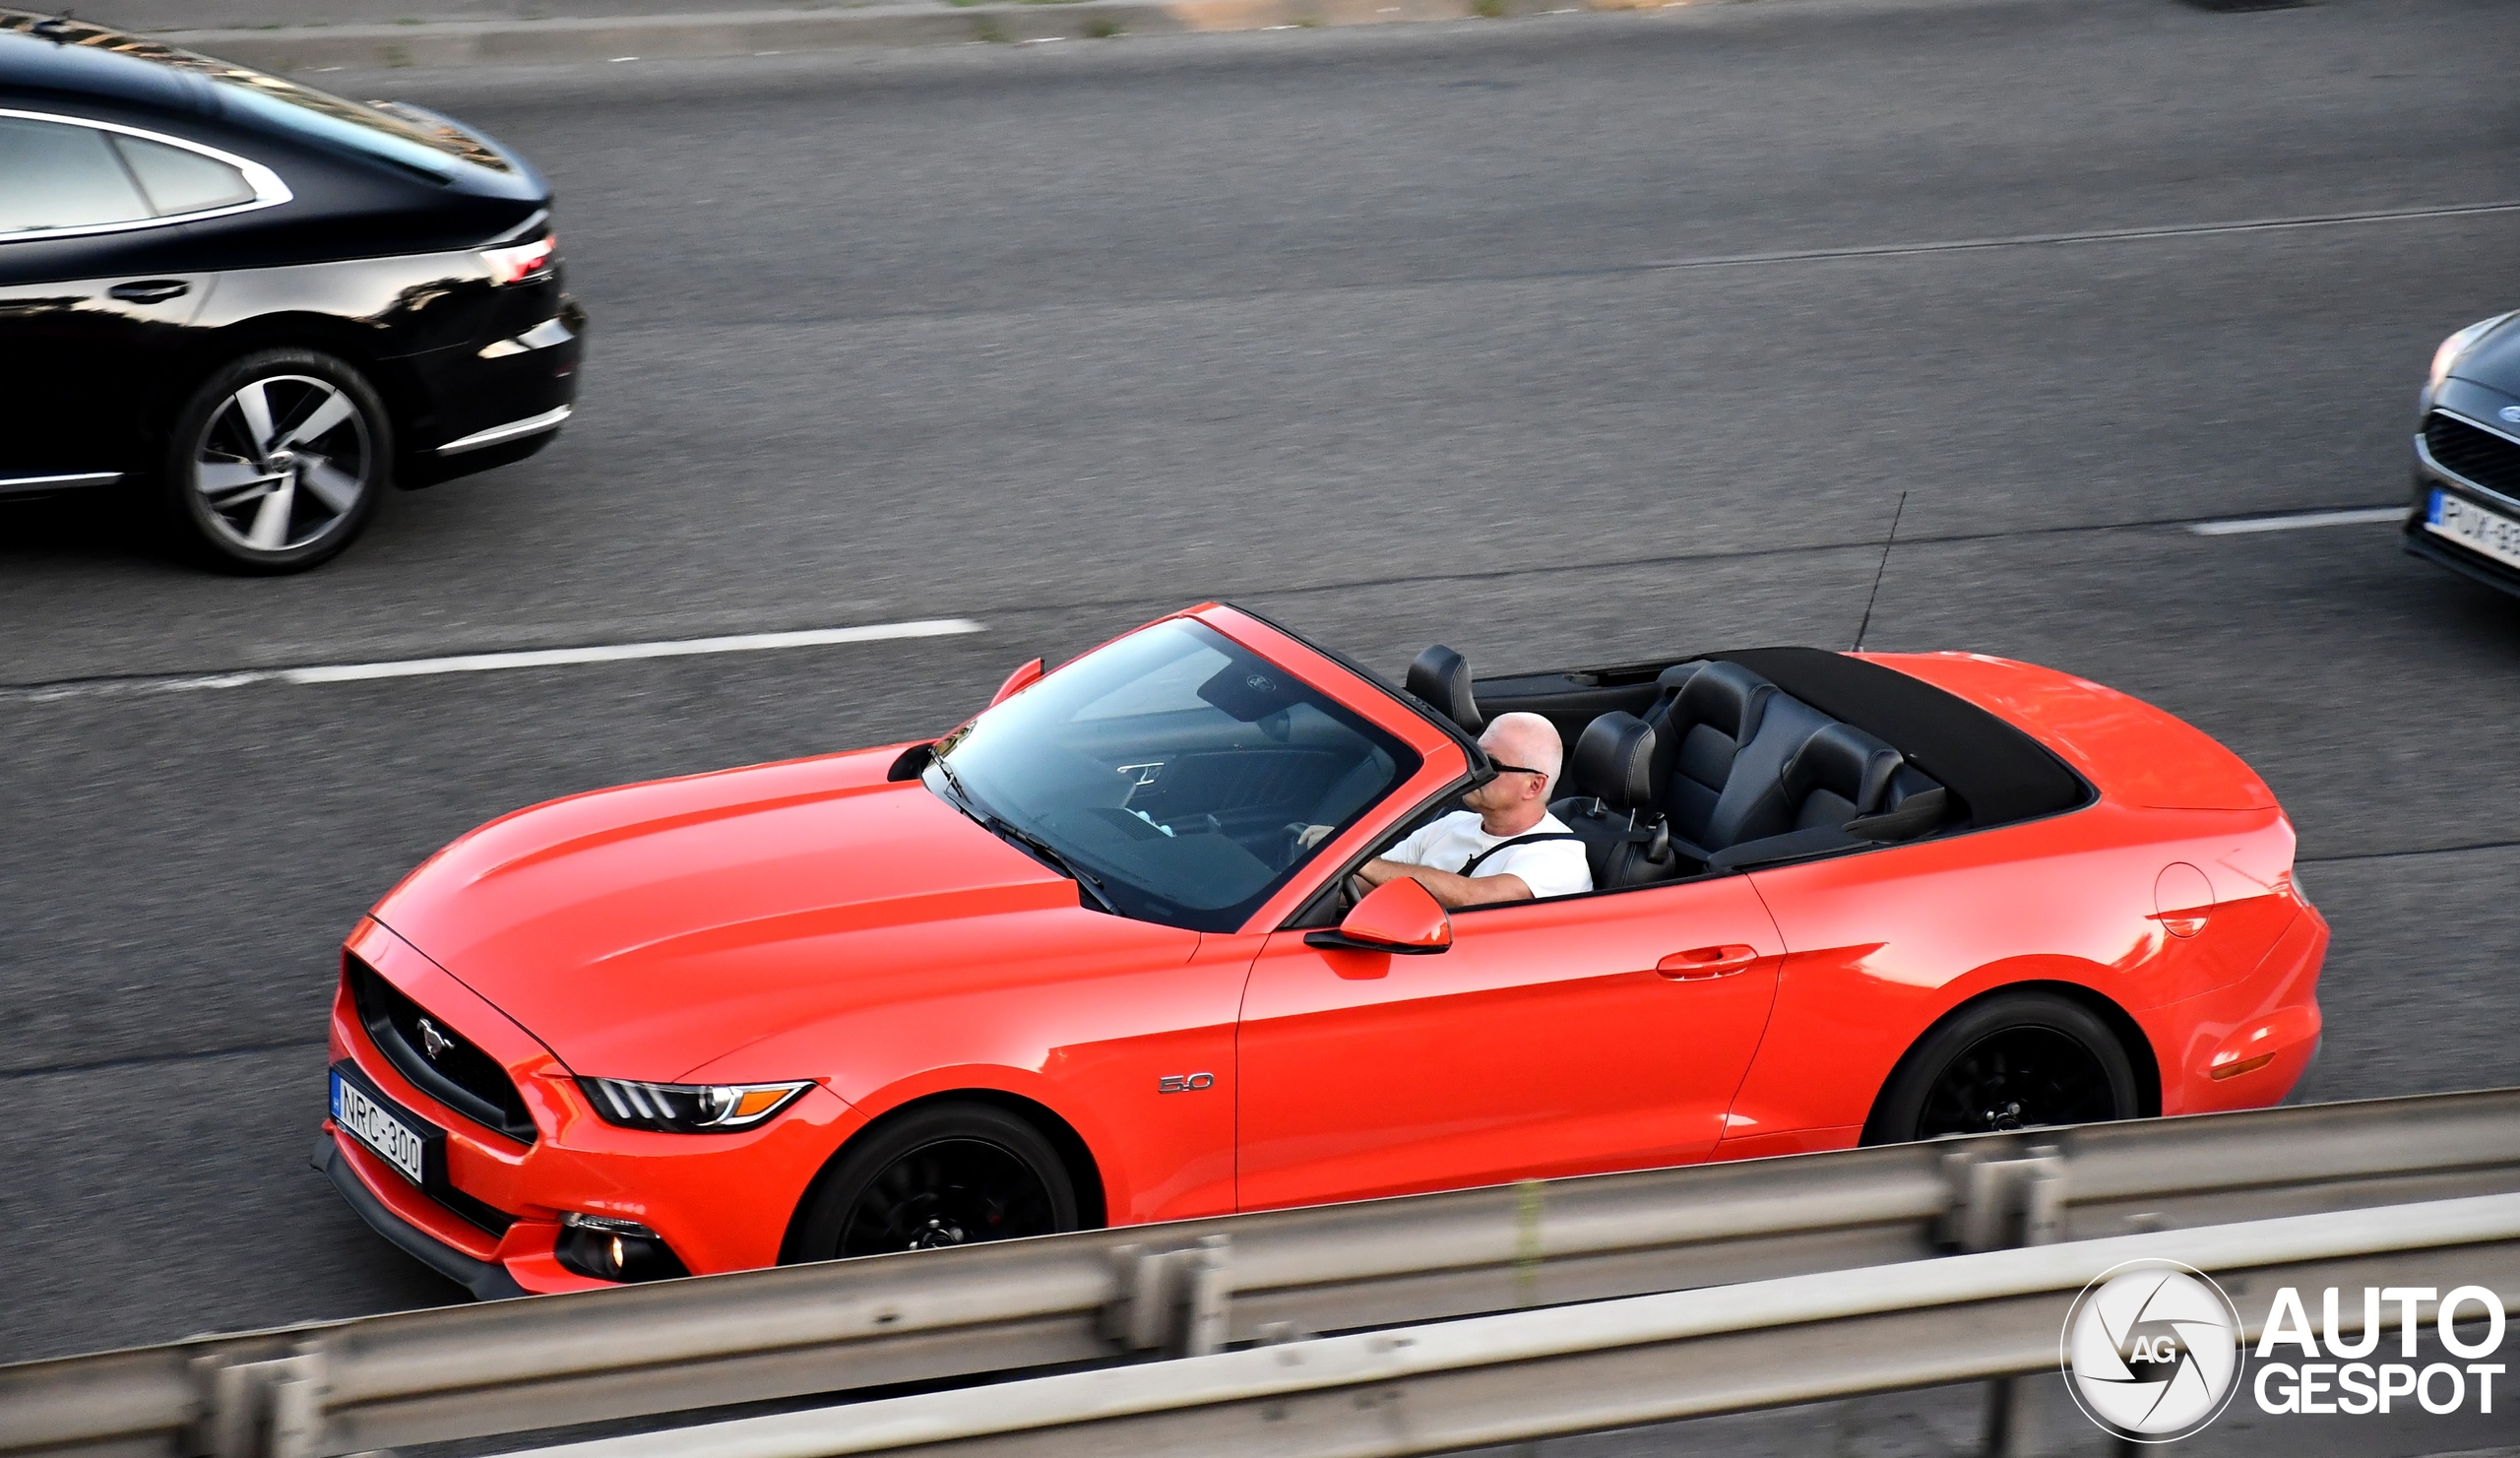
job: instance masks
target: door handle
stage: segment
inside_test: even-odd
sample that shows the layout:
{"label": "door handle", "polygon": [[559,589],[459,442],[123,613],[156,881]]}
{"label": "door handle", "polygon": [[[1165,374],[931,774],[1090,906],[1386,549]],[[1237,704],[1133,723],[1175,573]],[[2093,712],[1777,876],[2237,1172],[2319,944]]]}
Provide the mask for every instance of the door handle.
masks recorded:
{"label": "door handle", "polygon": [[1737,974],[1746,970],[1758,960],[1759,954],[1754,947],[1739,943],[1693,949],[1668,956],[1659,962],[1656,969],[1661,976],[1675,981],[1709,980]]}
{"label": "door handle", "polygon": [[117,300],[145,304],[157,304],[189,292],[189,285],[183,281],[171,280],[148,280],[118,284],[109,288],[108,293]]}

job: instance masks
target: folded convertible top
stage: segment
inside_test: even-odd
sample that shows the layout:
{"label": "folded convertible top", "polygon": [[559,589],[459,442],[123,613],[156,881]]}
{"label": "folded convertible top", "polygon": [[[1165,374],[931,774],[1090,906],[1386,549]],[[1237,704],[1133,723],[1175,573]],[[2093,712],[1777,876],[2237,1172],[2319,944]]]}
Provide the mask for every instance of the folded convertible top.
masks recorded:
{"label": "folded convertible top", "polygon": [[1984,828],[2077,809],[2095,799],[2095,791],[2079,774],[2023,729],[1948,691],[1864,659],[1808,647],[1783,647],[1709,654],[1710,659],[1737,664],[1825,714],[1868,731],[1901,751],[1911,762],[1953,792],[1969,808],[1974,823]]}

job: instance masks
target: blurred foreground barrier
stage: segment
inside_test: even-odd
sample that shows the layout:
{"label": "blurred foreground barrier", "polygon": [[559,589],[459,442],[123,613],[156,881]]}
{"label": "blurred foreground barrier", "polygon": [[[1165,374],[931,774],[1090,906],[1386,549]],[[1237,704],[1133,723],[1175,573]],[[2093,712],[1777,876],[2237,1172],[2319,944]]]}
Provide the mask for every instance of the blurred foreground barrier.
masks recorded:
{"label": "blurred foreground barrier", "polygon": [[[1296,1353],[1365,1351],[1394,1332],[1323,1344],[1303,1338],[1575,1302],[1596,1303],[1550,1320],[1598,1323],[1619,1299],[1712,1287],[1828,1293],[1908,1290],[1902,1283],[1966,1264],[1922,1256],[2155,1234],[2174,1245],[2213,1227],[2323,1212],[2374,1211],[2355,1231],[2433,1202],[2520,1190],[2520,1089],[2058,1129],[1238,1216],[374,1317],[0,1367],[0,1454],[264,1455],[302,1458],[989,1372],[1162,1355],[1286,1363]],[[1894,1385],[2024,1371],[2001,1343],[1965,1362],[1948,1350],[1904,1356],[1947,1364]],[[1798,1369],[1842,1365],[1835,1329],[1804,1326],[1786,1336]],[[1745,1407],[1785,1401],[1755,1375],[1782,1349],[1771,1344],[1726,1387]],[[1087,1375],[1120,1381],[1192,1366],[1166,1362]],[[915,1400],[973,1412],[982,1390],[970,1390]],[[1908,1313],[1866,1315],[1894,1345]],[[2053,1287],[2037,1291],[2053,1360]],[[1258,1356],[1220,1349],[1253,1341],[1275,1344]],[[1675,1382],[1666,1355],[1646,1363]]]}
{"label": "blurred foreground barrier", "polygon": [[[2075,1294],[2114,1265],[2139,1258],[2176,1259],[2243,1292],[2396,1284],[2397,1276],[2435,1278],[2447,1268],[2511,1304],[2520,1299],[2520,1195],[2494,1195],[2015,1249],[1442,1322],[527,1450],[516,1458],[823,1458],[827,1455],[939,1453],[1054,1458],[1181,1453],[1207,1458],[1352,1458],[1431,1453],[1607,1428],[2057,1368],[2062,1319]],[[2381,1330],[2398,1330],[2394,1305],[2382,1307]],[[2253,1342],[2263,1322],[2248,1317],[2242,1337]]]}

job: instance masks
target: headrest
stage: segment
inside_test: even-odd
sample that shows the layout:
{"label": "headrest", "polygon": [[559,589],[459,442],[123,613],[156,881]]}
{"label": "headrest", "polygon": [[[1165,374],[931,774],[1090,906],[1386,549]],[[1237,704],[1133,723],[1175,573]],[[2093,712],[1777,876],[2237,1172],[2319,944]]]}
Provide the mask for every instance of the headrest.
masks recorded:
{"label": "headrest", "polygon": [[1411,665],[1405,679],[1406,690],[1457,724],[1461,729],[1476,735],[1485,725],[1475,700],[1472,672],[1462,655],[1439,643],[1422,651]]}
{"label": "headrest", "polygon": [[1596,796],[1614,809],[1628,810],[1646,806],[1653,799],[1651,769],[1656,739],[1655,730],[1637,716],[1613,710],[1594,718],[1580,734],[1573,757],[1573,782],[1579,793]]}
{"label": "headrest", "polygon": [[1688,678],[1680,690],[1677,719],[1689,725],[1704,723],[1743,744],[1755,734],[1767,699],[1776,692],[1775,685],[1757,674],[1730,662],[1710,662]]}
{"label": "headrest", "polygon": [[1871,815],[1881,808],[1893,774],[1903,765],[1903,758],[1895,748],[1861,729],[1841,722],[1834,722],[1816,731],[1796,754],[1786,773],[1786,790],[1796,801],[1815,789],[1827,789],[1854,804],[1856,816]]}
{"label": "headrest", "polygon": [[[1655,697],[1642,716],[1651,725],[1668,725],[1682,689],[1706,665],[1704,661],[1691,661],[1670,666],[1659,673],[1655,681]],[[1666,734],[1666,750],[1669,746],[1670,735]]]}

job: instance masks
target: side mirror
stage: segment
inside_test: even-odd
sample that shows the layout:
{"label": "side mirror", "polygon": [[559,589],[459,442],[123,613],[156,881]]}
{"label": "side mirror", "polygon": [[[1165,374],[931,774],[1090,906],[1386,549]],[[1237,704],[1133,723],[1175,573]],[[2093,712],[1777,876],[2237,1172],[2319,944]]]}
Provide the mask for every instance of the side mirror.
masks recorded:
{"label": "side mirror", "polygon": [[1419,881],[1404,876],[1385,883],[1360,899],[1336,929],[1307,932],[1305,944],[1320,948],[1370,951],[1407,955],[1424,955],[1445,952],[1453,942],[1447,911]]}
{"label": "side mirror", "polygon": [[1005,679],[990,701],[990,708],[1013,696],[1044,675],[1044,663],[1042,659],[1037,658],[1018,667]]}

